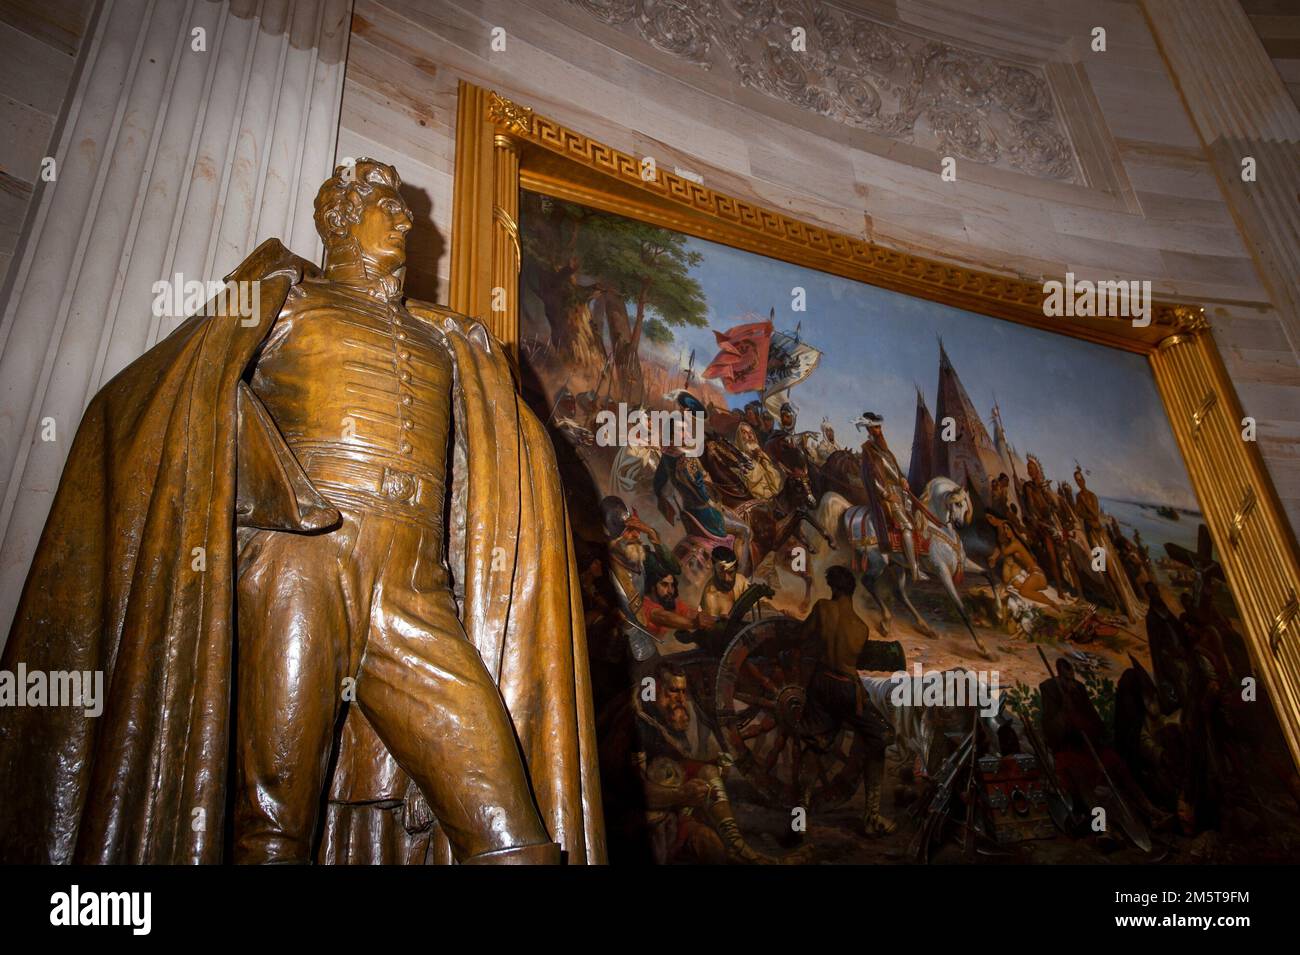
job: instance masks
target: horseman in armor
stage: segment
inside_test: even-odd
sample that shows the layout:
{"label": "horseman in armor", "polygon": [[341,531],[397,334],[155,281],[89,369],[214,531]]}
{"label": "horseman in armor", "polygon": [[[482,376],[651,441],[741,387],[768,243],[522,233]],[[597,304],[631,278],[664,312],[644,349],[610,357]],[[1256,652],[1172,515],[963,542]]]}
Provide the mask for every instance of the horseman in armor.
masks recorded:
{"label": "horseman in armor", "polygon": [[883,434],[883,416],[868,411],[855,423],[859,429],[866,429],[868,437],[862,446],[862,463],[863,481],[867,492],[881,552],[886,553],[893,551],[891,532],[898,532],[912,578],[917,581],[929,579],[919,568],[914,537],[913,509],[912,498],[906,476],[889,447]]}
{"label": "horseman in armor", "polygon": [[783,463],[783,459],[787,456],[787,448],[797,448],[797,442],[795,429],[797,422],[797,411],[791,403],[786,402],[781,405],[779,423],[764,443],[764,448],[769,456],[779,463]]}

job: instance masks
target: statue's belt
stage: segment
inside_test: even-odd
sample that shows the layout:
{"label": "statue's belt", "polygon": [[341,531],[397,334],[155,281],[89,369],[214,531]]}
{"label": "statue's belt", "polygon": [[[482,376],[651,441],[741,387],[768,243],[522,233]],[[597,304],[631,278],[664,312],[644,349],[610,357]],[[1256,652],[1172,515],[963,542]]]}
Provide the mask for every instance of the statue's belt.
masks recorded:
{"label": "statue's belt", "polygon": [[359,458],[313,451],[304,456],[304,468],[313,484],[330,503],[344,511],[357,510],[393,517],[419,524],[441,533],[443,529],[443,513],[445,481],[432,475],[402,468],[390,461]]}

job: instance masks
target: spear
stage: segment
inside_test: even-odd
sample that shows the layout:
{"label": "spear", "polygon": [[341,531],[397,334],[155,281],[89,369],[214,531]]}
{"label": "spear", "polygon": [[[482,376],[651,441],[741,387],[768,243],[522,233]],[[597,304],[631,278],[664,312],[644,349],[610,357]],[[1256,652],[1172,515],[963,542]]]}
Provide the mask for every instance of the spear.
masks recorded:
{"label": "spear", "polygon": [[[1123,798],[1120,790],[1115,784],[1086,732],[1081,730],[1079,734],[1082,738],[1088,751],[1102,775],[1114,798],[1119,810],[1120,827],[1143,852],[1151,852],[1152,844],[1145,829],[1128,807]],[[1051,678],[1056,678],[1041,646],[1035,647]]]}

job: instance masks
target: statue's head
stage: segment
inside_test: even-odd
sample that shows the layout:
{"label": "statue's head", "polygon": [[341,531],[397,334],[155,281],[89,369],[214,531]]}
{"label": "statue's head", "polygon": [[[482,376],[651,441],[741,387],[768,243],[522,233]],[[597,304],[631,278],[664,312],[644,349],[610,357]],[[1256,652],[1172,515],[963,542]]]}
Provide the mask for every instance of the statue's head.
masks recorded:
{"label": "statue's head", "polygon": [[404,266],[406,258],[405,239],[412,225],[412,214],[399,192],[400,179],[394,167],[371,159],[363,158],[335,168],[334,174],[321,186],[315,201],[315,224],[325,246],[327,261],[359,255],[366,265],[382,275],[391,274]]}

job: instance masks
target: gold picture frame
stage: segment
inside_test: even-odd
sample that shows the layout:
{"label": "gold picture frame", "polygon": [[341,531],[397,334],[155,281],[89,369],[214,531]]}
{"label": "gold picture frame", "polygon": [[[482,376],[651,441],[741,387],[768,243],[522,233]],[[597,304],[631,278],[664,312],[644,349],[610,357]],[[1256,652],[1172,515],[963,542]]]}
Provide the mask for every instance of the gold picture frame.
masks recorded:
{"label": "gold picture frame", "polygon": [[514,351],[519,340],[518,285],[520,262],[518,207],[521,188],[641,220],[709,240],[899,292],[1146,356],[1238,609],[1254,662],[1276,705],[1278,719],[1294,760],[1300,759],[1300,552],[1256,445],[1242,438],[1243,413],[1200,306],[1157,302],[1146,328],[1115,318],[1057,318],[1044,315],[1044,285],[928,259],[832,232],[709,188],[661,167],[643,179],[640,159],[603,144],[483,87],[461,82],[458,106],[449,305],[481,320]]}

